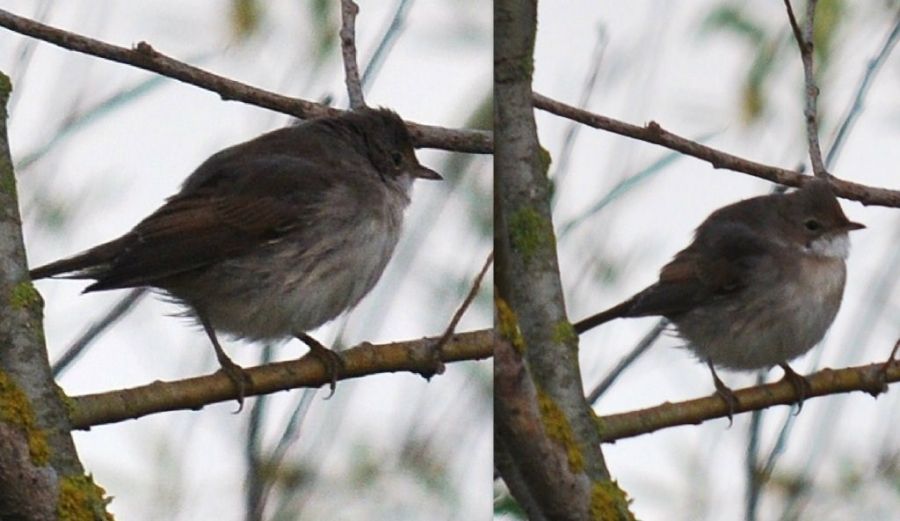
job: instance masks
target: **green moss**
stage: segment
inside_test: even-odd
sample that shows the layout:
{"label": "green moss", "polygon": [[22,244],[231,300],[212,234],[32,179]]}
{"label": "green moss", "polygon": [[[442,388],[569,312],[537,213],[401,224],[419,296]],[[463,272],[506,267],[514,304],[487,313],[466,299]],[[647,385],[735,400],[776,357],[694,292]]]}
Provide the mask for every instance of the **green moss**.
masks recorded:
{"label": "green moss", "polygon": [[542,171],[546,176],[552,163],[552,157],[549,151],[540,145],[539,150],[539,159]]}
{"label": "green moss", "polygon": [[597,415],[593,409],[589,409],[591,413],[593,422],[602,438],[604,434],[606,427],[605,421],[603,416]]}
{"label": "green moss", "polygon": [[529,80],[533,77],[534,69],[533,48],[532,51],[523,56],[517,65],[516,72],[517,78],[521,80]]}
{"label": "green moss", "polygon": [[554,247],[554,239],[552,227],[547,219],[543,218],[536,210],[526,207],[518,210],[512,214],[509,224],[510,228],[510,237],[513,247],[522,254],[523,258],[527,263],[539,250]]}
{"label": "green moss", "polygon": [[520,354],[524,353],[526,344],[523,336],[520,330],[517,317],[515,313],[503,299],[498,297],[494,299],[497,313],[498,328],[502,337],[506,338]]}
{"label": "green moss", "polygon": [[[12,196],[16,196],[16,179],[13,175],[12,165],[9,164],[4,158],[0,158],[0,192]],[[4,109],[0,106],[0,113]]]}
{"label": "green moss", "polygon": [[14,285],[9,299],[10,305],[13,309],[40,309],[43,303],[40,295],[30,281],[26,280]]}
{"label": "green moss", "polygon": [[[11,195],[15,195],[16,188],[12,165],[10,163],[8,157],[0,158],[0,193],[5,193]],[[8,114],[6,106],[12,87],[9,77],[0,72],[0,119],[6,120]]]}
{"label": "green moss", "polygon": [[[12,91],[12,84],[10,78],[6,75],[0,71],[0,104],[5,106],[8,99]],[[5,113],[5,109],[1,111]]]}
{"label": "green moss", "polygon": [[65,393],[61,387],[55,386],[57,396],[65,408],[67,416],[70,422],[76,409],[76,402],[69,396]]}
{"label": "green moss", "polygon": [[26,395],[5,373],[0,372],[0,421],[16,425],[23,429],[27,437],[30,457],[35,465],[42,466],[48,464],[50,453],[50,449],[45,435],[42,430],[38,428],[34,414]]}
{"label": "green moss", "polygon": [[597,481],[593,484],[591,494],[591,518],[600,521],[635,521],[635,517],[630,511],[628,507],[629,501],[625,492],[621,490],[616,482],[612,480]]}
{"label": "green moss", "polygon": [[552,338],[555,344],[575,345],[577,342],[578,336],[572,324],[566,320],[558,322],[554,327]]}
{"label": "green moss", "polygon": [[584,471],[584,456],[580,448],[569,423],[564,413],[556,404],[551,397],[538,388],[537,394],[538,404],[543,424],[548,436],[560,444],[565,449],[570,469],[573,473],[580,473]]}
{"label": "green moss", "polygon": [[115,518],[105,510],[110,499],[105,497],[105,490],[93,482],[92,476],[71,476],[61,479],[60,484],[57,508],[58,520],[63,521],[94,521],[99,519],[111,521]]}

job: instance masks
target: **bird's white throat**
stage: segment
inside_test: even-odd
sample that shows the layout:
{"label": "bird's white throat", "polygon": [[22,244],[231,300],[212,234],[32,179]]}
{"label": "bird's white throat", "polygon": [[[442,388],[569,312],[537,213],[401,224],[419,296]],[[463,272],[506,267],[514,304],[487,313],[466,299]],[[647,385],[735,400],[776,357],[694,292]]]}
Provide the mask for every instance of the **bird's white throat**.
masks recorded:
{"label": "bird's white throat", "polygon": [[808,248],[813,254],[820,256],[845,260],[848,258],[850,246],[848,234],[845,232],[836,234],[828,234],[818,238],[811,242]]}

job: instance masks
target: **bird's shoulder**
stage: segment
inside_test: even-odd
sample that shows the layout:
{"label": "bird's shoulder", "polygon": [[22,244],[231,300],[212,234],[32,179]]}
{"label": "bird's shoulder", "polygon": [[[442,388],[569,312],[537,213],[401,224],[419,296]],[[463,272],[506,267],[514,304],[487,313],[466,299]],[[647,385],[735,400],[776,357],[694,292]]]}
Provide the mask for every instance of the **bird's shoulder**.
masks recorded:
{"label": "bird's shoulder", "polygon": [[698,283],[713,293],[727,293],[742,289],[754,275],[755,270],[764,269],[773,262],[777,247],[760,229],[736,220],[705,221],[697,230],[693,242],[686,248],[678,253],[660,272],[660,281],[672,283]]}

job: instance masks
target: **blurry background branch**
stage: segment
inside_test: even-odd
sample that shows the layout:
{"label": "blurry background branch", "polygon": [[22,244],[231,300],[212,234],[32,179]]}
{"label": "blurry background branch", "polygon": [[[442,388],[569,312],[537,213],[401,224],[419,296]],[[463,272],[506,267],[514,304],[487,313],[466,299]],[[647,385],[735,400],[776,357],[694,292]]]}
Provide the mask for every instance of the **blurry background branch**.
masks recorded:
{"label": "blurry background branch", "polygon": [[[140,42],[132,49],[126,49],[37,22],[0,9],[0,26],[16,32],[54,44],[67,49],[130,65],[147,70],[218,93],[225,100],[234,100],[248,103],[305,119],[337,114],[342,111],[319,104],[278,94],[241,83],[197,68],[164,55],[145,42]],[[473,153],[492,153],[493,139],[489,131],[451,129],[408,122],[408,126],[417,146]]]}
{"label": "blurry background branch", "polygon": [[[652,121],[643,127],[631,124],[574,107],[535,92],[533,100],[536,108],[579,122],[589,126],[635,139],[663,146],[690,156],[709,162],[715,168],[723,168],[744,173],[784,185],[798,187],[810,177],[798,172],[759,163],[724,152],[677,135],[664,129],[657,123]],[[834,178],[830,180],[837,196],[858,201],[865,205],[874,205],[900,208],[900,191],[868,186],[840,179]]]}
{"label": "blurry background branch", "polygon": [[[170,382],[157,382],[139,387],[89,395],[72,397],[71,421],[73,429],[88,429],[95,425],[111,423],[166,411],[187,409],[196,410],[208,404],[235,399],[234,384],[223,374],[218,372],[211,375]],[[411,341],[397,342],[378,346],[366,343],[341,352],[346,365],[338,379],[356,378],[378,373],[407,371],[429,375],[434,373],[434,347],[437,337]],[[248,389],[247,396],[266,394],[301,387],[320,387],[330,381],[321,363],[313,357],[306,357],[296,360],[245,368],[253,383],[252,389]],[[493,356],[494,330],[487,329],[453,335],[439,353],[441,363],[483,359]]]}

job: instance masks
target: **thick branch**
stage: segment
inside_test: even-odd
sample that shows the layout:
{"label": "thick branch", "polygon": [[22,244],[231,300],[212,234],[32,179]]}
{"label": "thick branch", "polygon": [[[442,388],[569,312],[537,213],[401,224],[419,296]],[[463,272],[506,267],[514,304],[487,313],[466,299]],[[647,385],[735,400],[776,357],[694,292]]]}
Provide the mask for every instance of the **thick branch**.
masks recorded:
{"label": "thick branch", "polygon": [[[225,100],[234,100],[266,108],[305,119],[327,115],[336,115],[342,111],[319,104],[278,94],[241,83],[200,69],[171,58],[156,51],[147,42],[140,42],[131,50],[62,30],[21,17],[0,9],[0,26],[25,35],[71,50],[130,65],[218,93]],[[490,132],[475,130],[458,130],[407,122],[417,147],[430,147],[472,153],[492,153],[493,139]]]}
{"label": "thick branch", "polygon": [[819,90],[815,82],[813,63],[814,44],[813,39],[814,18],[817,0],[807,0],[807,9],[805,27],[801,30],[795,16],[789,0],[784,0],[792,31],[799,47],[804,73],[805,96],[804,113],[809,154],[814,175],[818,177],[825,177],[829,176],[824,163],[818,137],[817,102]]}
{"label": "thick branch", "polygon": [[[71,422],[74,429],[88,429],[93,426],[132,419],[159,412],[188,409],[197,410],[209,404],[235,399],[236,393],[232,381],[220,371],[211,375],[170,382],[156,382],[140,387],[82,396],[72,398]],[[435,363],[433,349],[436,338],[391,343],[383,345],[364,344],[342,352],[346,365],[340,376],[341,380],[379,373],[405,371],[433,375]],[[266,394],[301,387],[318,387],[328,383],[330,379],[321,363],[316,358],[307,357],[297,360],[270,364],[246,369],[253,382],[252,389],[248,389],[247,396]],[[455,334],[439,353],[442,362],[483,359],[492,356],[494,339],[493,329]]]}
{"label": "thick branch", "polygon": [[549,163],[539,143],[532,100],[533,55],[537,20],[537,1],[499,0],[494,2],[495,38],[494,69],[495,87],[495,126],[498,130],[495,157],[495,233],[498,322],[503,335],[513,346],[495,365],[495,429],[510,463],[499,470],[512,476],[507,483],[513,496],[536,508],[548,519],[573,520],[603,519],[623,521],[633,519],[624,494],[612,479],[606,466],[590,407],[586,402],[577,360],[578,339],[566,315],[550,206],[551,192],[547,171]]}
{"label": "thick branch", "polygon": [[[598,423],[603,441],[608,442],[649,433],[674,426],[699,424],[708,420],[728,417],[729,409],[725,402],[717,395],[675,403],[668,403],[644,409],[599,417]],[[900,382],[900,362],[895,361],[888,366],[883,363],[834,370],[825,369],[806,377],[811,389],[804,395],[807,400],[814,397],[861,391],[874,395],[887,391],[887,383]],[[773,383],[734,391],[740,403],[733,412],[738,413],[763,409],[777,405],[791,405],[798,400],[795,388],[786,379]]]}
{"label": "thick branch", "polygon": [[342,22],[340,33],[343,63],[345,74],[345,83],[347,88],[350,108],[355,110],[366,107],[364,99],[357,60],[357,52],[355,40],[355,21],[360,7],[352,0],[341,0],[341,16]]}
{"label": "thick branch", "polygon": [[[784,185],[799,187],[811,178],[796,172],[751,161],[698,143],[665,130],[657,123],[652,121],[644,127],[634,125],[583,110],[536,93],[534,93],[534,107],[584,124],[592,127],[639,140],[659,145],[708,162],[715,168],[723,168],[744,173]],[[900,191],[868,186],[831,177],[830,182],[837,196],[858,201],[865,205],[874,205],[900,208]]]}
{"label": "thick branch", "polygon": [[[99,492],[84,474],[72,438],[63,397],[53,380],[42,332],[42,299],[29,281],[14,174],[6,128],[7,112],[6,107],[11,89],[9,78],[0,72],[0,519],[53,520],[64,514],[66,518],[87,518],[92,512],[98,520],[104,516],[105,505]],[[82,483],[77,497],[69,497],[74,483]]]}
{"label": "thick branch", "polygon": [[[529,519],[560,519],[561,513],[573,510],[571,506],[584,502],[584,476],[571,472],[567,450],[560,450],[559,440],[545,434],[545,427],[540,410],[538,393],[533,380],[528,374],[521,356],[508,341],[500,340],[495,347],[495,380],[494,391],[495,413],[495,445],[501,448],[503,458],[495,458],[495,465],[511,493],[526,511]],[[525,442],[527,450],[521,450]]]}

